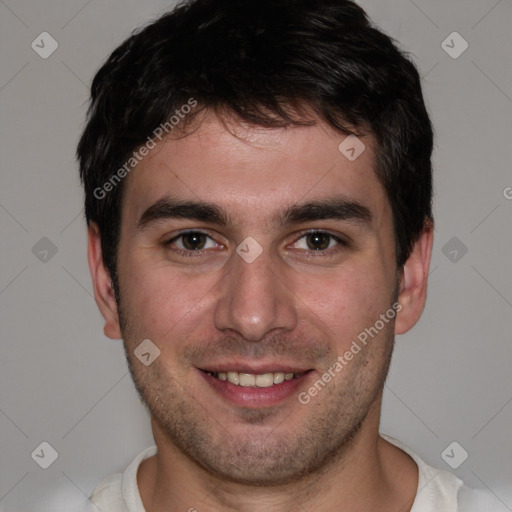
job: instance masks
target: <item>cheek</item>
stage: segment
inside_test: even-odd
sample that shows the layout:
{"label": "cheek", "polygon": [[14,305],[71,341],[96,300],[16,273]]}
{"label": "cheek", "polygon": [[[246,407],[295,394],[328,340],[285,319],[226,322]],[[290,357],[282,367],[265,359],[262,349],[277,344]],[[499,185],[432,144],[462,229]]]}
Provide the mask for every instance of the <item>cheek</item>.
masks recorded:
{"label": "cheek", "polygon": [[311,313],[320,320],[330,336],[335,336],[339,344],[346,345],[367,327],[374,325],[379,316],[389,310],[391,293],[390,285],[382,272],[374,270],[379,267],[375,265],[371,268],[346,268],[341,271],[333,272],[329,275],[310,277],[297,286],[297,295],[305,306],[304,313],[311,317]]}
{"label": "cheek", "polygon": [[120,283],[123,311],[131,328],[134,336],[163,341],[168,338],[173,337],[186,326],[189,330],[198,324],[198,320],[204,316],[200,314],[215,291],[216,280],[220,276],[206,275],[192,278],[185,273],[171,269],[165,264],[149,264],[134,258],[125,261],[122,274],[124,279]]}

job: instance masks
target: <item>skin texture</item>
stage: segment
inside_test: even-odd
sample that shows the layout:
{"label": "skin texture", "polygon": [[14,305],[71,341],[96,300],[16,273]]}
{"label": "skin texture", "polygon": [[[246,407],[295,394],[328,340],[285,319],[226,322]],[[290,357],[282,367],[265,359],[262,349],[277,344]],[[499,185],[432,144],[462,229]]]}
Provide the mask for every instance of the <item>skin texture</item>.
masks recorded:
{"label": "skin texture", "polygon": [[[139,469],[138,484],[147,512],[186,510],[296,511],[299,504],[308,510],[409,511],[417,488],[417,467],[411,458],[378,436],[382,392],[396,334],[405,333],[418,321],[424,306],[433,232],[427,225],[403,269],[396,268],[392,214],[386,194],[375,175],[372,137],[361,137],[367,149],[354,161],[349,161],[337,148],[345,137],[318,121],[314,126],[271,129],[243,125],[208,114],[189,136],[163,140],[126,179],[122,207],[122,226],[117,260],[121,305],[116,304],[109,275],[102,263],[100,236],[94,223],[89,227],[89,258],[96,299],[105,320],[105,335],[123,339],[134,381],[151,414],[158,455],[146,460]],[[346,351],[361,332],[372,326],[398,300],[402,309],[306,406],[297,401],[297,392],[273,406],[236,406],[212,389],[198,369],[226,363],[279,364],[311,370],[299,391],[305,391]],[[370,211],[372,220],[327,218],[290,223],[277,222],[286,207],[334,198],[360,204]],[[215,204],[226,213],[226,225],[187,218],[165,218],[138,228],[139,219],[150,206],[163,199]],[[133,352],[143,339],[151,339],[161,354],[150,366],[142,365]],[[183,229],[205,232],[206,247],[183,255],[185,238],[176,239]],[[249,264],[235,250],[246,237],[253,237],[264,251]],[[345,242],[327,237],[327,250],[312,250],[306,231],[323,230]]]}

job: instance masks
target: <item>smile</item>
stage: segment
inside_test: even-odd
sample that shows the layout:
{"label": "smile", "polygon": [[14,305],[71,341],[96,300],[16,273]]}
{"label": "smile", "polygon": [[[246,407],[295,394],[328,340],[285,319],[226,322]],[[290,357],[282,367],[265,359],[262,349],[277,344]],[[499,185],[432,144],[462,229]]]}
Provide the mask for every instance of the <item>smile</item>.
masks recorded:
{"label": "smile", "polygon": [[255,387],[264,388],[279,384],[296,378],[300,378],[305,372],[296,373],[286,372],[279,372],[255,374],[238,372],[237,371],[219,372],[211,372],[206,370],[202,370],[206,373],[222,381],[226,381],[232,384],[243,387]]}
{"label": "smile", "polygon": [[[229,371],[229,366],[224,366],[221,371],[215,371],[197,368],[199,374],[205,381],[210,389],[217,395],[234,405],[249,408],[257,408],[274,406],[295,395],[302,389],[306,388],[309,382],[314,376],[316,372],[312,370],[282,371],[268,371],[273,368],[262,369],[257,373],[250,373],[249,368],[244,371]],[[293,370],[292,367],[286,370]]]}

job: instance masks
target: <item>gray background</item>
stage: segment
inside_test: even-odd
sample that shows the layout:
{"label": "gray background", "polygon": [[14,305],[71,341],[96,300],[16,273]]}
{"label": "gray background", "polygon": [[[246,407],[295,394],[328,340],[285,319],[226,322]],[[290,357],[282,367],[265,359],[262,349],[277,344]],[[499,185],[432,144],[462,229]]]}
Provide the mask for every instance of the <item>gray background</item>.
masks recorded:
{"label": "gray background", "polygon": [[[103,337],[103,323],[94,301],[86,260],[86,238],[81,206],[82,195],[73,154],[83,124],[89,83],[103,59],[137,27],[162,13],[171,3],[162,1],[0,0],[1,67],[0,86],[1,143],[0,206],[1,245],[0,294],[1,357],[0,362],[0,508],[5,511],[75,511],[102,477],[125,466],[138,451],[152,443],[148,419],[134,391],[120,343]],[[435,171],[437,224],[427,309],[415,330],[399,338],[385,394],[382,431],[402,440],[434,466],[450,469],[440,454],[454,440],[470,454],[455,472],[470,485],[489,489],[512,510],[512,371],[511,321],[512,315],[512,169],[512,80],[511,1],[367,0],[361,2],[378,24],[411,52],[424,78],[424,90],[436,130]],[[58,459],[47,469],[42,469],[30,455],[45,440],[58,452]],[[45,30],[58,42],[58,49],[45,60],[30,45]],[[457,59],[450,56],[440,44],[456,30],[470,46]],[[450,37],[445,44],[452,53],[460,50],[462,41]],[[457,460],[463,451],[456,447],[450,460]]]}

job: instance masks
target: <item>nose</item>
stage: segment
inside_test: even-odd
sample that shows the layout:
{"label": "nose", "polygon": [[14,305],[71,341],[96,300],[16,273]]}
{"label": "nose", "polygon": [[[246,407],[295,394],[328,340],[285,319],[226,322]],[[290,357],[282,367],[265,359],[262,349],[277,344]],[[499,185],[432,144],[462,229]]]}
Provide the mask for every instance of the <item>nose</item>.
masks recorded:
{"label": "nose", "polygon": [[228,271],[220,283],[219,298],[215,308],[214,319],[215,327],[222,331],[234,331],[249,341],[260,341],[272,331],[291,331],[297,326],[297,315],[294,297],[292,290],[287,288],[285,274],[278,261],[273,261],[266,250],[256,260],[249,263],[236,253],[232,257]]}

